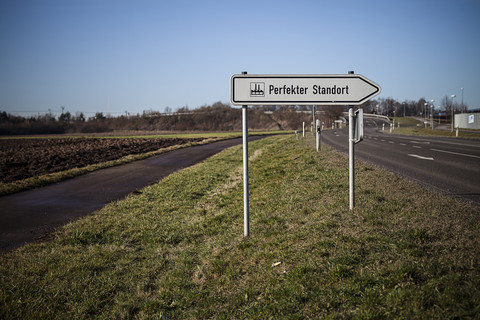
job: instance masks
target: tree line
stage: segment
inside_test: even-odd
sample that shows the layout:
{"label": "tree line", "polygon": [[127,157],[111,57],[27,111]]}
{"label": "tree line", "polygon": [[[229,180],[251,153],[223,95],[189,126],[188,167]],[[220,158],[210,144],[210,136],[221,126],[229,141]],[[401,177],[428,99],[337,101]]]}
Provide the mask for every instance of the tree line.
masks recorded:
{"label": "tree line", "polygon": [[[16,116],[0,110],[0,135],[45,134],[84,133],[101,133],[125,130],[158,131],[241,131],[242,126],[241,109],[232,107],[221,102],[190,110],[187,106],[174,111],[167,107],[164,112],[150,110],[136,115],[127,114],[114,117],[99,111],[92,117],[86,118],[83,113],[77,113],[73,115],[62,107],[62,114],[56,118],[51,112],[43,115],[28,117]],[[250,130],[300,130],[304,121],[309,127],[312,121],[312,106],[257,106],[249,108],[248,126]],[[436,118],[440,114],[448,118],[453,108],[456,113],[464,110],[446,95],[441,104],[445,106],[445,110],[438,110],[430,107],[431,103],[422,98],[417,101],[407,101],[400,102],[391,98],[370,100],[361,106],[365,113],[374,113],[392,117],[412,116],[421,117],[429,116],[433,111]],[[349,108],[345,106],[316,106],[317,116],[322,122],[325,127],[331,127],[334,121],[342,117],[344,112]]]}
{"label": "tree line", "polygon": [[362,105],[364,112],[379,114],[391,117],[428,117],[432,114],[436,117],[441,116],[445,118],[450,118],[453,109],[454,113],[466,112],[467,108],[465,105],[458,103],[448,96],[444,96],[441,101],[433,101],[422,98],[416,101],[412,100],[397,101],[397,100],[390,98],[382,98],[371,100]]}
{"label": "tree line", "polygon": [[[135,115],[127,114],[115,117],[98,111],[93,117],[87,118],[81,113],[74,115],[67,111],[56,117],[49,112],[48,114],[29,117],[12,115],[4,111],[0,113],[0,135],[45,134],[80,133],[101,133],[126,130],[153,131],[242,131],[242,120],[241,109],[220,102],[191,110],[187,107],[181,108],[174,112],[160,112],[151,110]],[[273,112],[267,112],[261,107],[249,108],[248,117],[249,130],[292,130],[301,128],[303,122],[310,118],[306,114],[298,113],[295,106],[279,108]]]}

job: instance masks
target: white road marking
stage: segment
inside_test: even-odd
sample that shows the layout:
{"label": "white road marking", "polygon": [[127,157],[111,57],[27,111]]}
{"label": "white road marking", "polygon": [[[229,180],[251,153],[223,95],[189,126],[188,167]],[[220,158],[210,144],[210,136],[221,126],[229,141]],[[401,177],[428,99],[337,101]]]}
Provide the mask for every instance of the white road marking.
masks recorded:
{"label": "white road marking", "polygon": [[416,148],[421,149],[422,147],[414,145],[413,148]]}
{"label": "white road marking", "polygon": [[466,154],[454,152],[447,151],[443,150],[435,149],[431,149],[429,150],[440,152],[451,154],[465,156],[475,158],[479,158],[480,160],[480,156]]}
{"label": "white road marking", "polygon": [[387,141],[391,144],[395,144],[395,142],[391,141]]}
{"label": "white road marking", "polygon": [[425,157],[418,155],[413,154],[409,154],[407,155],[413,157],[423,160],[432,160],[433,162],[434,158],[432,157]]}
{"label": "white road marking", "polygon": [[402,143],[399,144],[402,146],[406,146],[406,144]]}

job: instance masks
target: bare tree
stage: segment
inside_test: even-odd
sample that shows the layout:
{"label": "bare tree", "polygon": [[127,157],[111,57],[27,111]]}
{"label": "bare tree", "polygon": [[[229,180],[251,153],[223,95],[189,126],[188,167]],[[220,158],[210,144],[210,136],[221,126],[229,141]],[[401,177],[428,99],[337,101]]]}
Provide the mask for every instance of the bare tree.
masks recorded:
{"label": "bare tree", "polygon": [[426,100],[424,98],[420,98],[417,103],[416,106],[416,115],[419,116],[425,116],[425,111],[424,111]]}
{"label": "bare tree", "polygon": [[327,127],[331,127],[335,120],[339,119],[343,114],[343,107],[341,106],[327,105],[328,106],[323,106],[324,115],[324,119],[321,120],[325,123],[326,128]]}
{"label": "bare tree", "polygon": [[451,99],[446,95],[442,98],[441,103],[444,107],[447,114],[450,114],[452,109],[452,100],[454,99]]}

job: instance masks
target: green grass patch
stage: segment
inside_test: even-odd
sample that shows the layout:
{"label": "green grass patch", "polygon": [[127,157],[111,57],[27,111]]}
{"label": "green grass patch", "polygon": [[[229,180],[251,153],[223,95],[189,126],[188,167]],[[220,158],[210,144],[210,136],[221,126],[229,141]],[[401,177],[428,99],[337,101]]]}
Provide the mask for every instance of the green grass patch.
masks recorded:
{"label": "green grass patch", "polygon": [[[452,132],[450,130],[446,130],[434,129],[422,127],[402,127],[394,129],[393,133],[398,134],[418,136],[446,137],[451,137],[456,138],[456,131]],[[477,134],[477,132],[461,131],[460,129],[458,136],[460,138],[476,139],[480,139],[480,130]]]}
{"label": "green grass patch", "polygon": [[417,118],[411,117],[391,117],[391,119],[394,119],[396,124],[400,123],[402,127],[403,126],[405,125],[409,126],[423,125],[423,122],[416,119]]}
{"label": "green grass patch", "polygon": [[[242,137],[242,132],[214,132],[192,133],[173,133],[149,134],[133,134],[129,132],[127,136],[120,136],[115,134],[102,136],[106,138],[113,137],[117,137],[146,138],[206,138],[221,138],[228,139]],[[269,135],[278,134],[293,133],[288,131],[280,131],[249,131],[249,135]]]}
{"label": "green grass patch", "polygon": [[324,145],[320,153],[315,153],[312,139],[298,140],[293,136],[274,136],[250,143],[250,175],[251,237],[243,238],[242,146],[230,148],[192,167],[182,170],[143,190],[59,229],[47,241],[27,245],[0,257],[0,319],[48,318],[151,319],[286,319],[322,318],[326,319],[475,318],[480,312],[480,218],[478,208],[430,191],[371,165],[357,161],[357,209],[348,211],[348,158]]}
{"label": "green grass patch", "polygon": [[[426,129],[423,122],[413,118],[407,117],[406,118],[400,117],[395,117],[395,123],[396,127],[393,133],[398,134],[418,136],[445,137],[456,137],[456,129],[453,133],[449,130],[439,129],[437,128],[432,130],[431,126],[429,121]],[[463,132],[461,128],[457,137],[463,138],[474,139],[480,139],[480,130],[463,129],[468,131],[464,131]],[[400,128],[398,128],[398,123],[400,123]],[[434,124],[435,127],[439,124]]]}
{"label": "green grass patch", "polygon": [[[242,133],[236,132],[224,132],[222,133],[172,133],[156,135],[123,135],[101,136],[92,135],[88,136],[69,136],[65,135],[51,136],[27,136],[4,138],[5,139],[21,139],[30,138],[41,139],[58,137],[59,138],[109,138],[113,139],[118,138],[181,138],[185,139],[194,138],[202,138],[206,140],[198,142],[191,142],[186,144],[159,149],[159,150],[146,153],[126,156],[119,159],[87,166],[29,178],[13,182],[0,182],[0,196],[11,194],[44,186],[98,170],[152,157],[167,152],[181,148],[210,143],[222,140],[242,137]],[[285,134],[285,131],[263,131],[259,132],[249,132],[249,135],[262,135]]]}

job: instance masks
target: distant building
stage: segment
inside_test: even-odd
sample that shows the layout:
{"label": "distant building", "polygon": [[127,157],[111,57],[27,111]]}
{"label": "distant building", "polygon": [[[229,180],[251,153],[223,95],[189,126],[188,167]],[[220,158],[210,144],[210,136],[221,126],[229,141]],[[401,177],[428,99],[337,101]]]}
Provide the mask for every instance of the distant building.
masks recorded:
{"label": "distant building", "polygon": [[455,126],[464,129],[480,129],[480,113],[463,113],[461,114],[456,114],[455,117],[455,123],[454,121]]}

